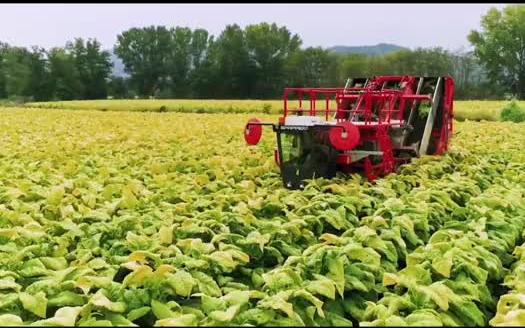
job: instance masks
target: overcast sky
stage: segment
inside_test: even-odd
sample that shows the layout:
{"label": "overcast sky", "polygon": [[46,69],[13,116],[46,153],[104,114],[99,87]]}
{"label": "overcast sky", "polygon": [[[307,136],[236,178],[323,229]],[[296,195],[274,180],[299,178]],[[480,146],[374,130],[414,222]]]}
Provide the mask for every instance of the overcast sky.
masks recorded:
{"label": "overcast sky", "polygon": [[116,41],[116,35],[129,28],[156,25],[198,27],[207,29],[211,34],[218,35],[227,24],[236,23],[243,27],[249,24],[263,22],[274,22],[288,27],[292,32],[300,35],[303,41],[303,46],[372,45],[383,42],[392,43],[411,48],[440,46],[450,50],[455,50],[462,47],[468,48],[467,34],[473,29],[479,29],[481,17],[492,7],[503,8],[505,4],[0,4],[0,41],[19,46],[39,45],[44,47],[63,46],[75,37],[96,38],[103,44],[104,48],[111,49]]}

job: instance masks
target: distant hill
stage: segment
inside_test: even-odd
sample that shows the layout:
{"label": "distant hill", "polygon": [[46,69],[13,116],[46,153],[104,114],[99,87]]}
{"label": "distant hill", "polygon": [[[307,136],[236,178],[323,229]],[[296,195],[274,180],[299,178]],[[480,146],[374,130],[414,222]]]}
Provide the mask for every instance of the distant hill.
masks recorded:
{"label": "distant hill", "polygon": [[397,45],[384,43],[380,43],[376,45],[356,46],[341,46],[339,45],[328,48],[329,51],[341,54],[363,54],[371,56],[378,56],[402,50],[409,50],[408,48]]}

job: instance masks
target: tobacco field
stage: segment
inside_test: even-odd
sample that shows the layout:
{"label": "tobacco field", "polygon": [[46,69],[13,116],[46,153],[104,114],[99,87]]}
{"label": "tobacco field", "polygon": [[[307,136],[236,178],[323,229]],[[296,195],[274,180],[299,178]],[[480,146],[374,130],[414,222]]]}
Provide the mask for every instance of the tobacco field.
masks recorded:
{"label": "tobacco field", "polygon": [[[90,111],[14,108],[2,108],[0,130],[0,325],[105,326],[408,326],[450,326],[525,325],[525,133],[525,124],[493,122],[457,122],[450,152],[442,157],[422,157],[373,185],[357,175],[329,180],[315,179],[302,192],[284,189],[273,156],[275,138],[269,128],[257,148],[246,147],[242,133],[249,114],[214,114]],[[258,115],[264,121],[277,121],[276,115]]]}

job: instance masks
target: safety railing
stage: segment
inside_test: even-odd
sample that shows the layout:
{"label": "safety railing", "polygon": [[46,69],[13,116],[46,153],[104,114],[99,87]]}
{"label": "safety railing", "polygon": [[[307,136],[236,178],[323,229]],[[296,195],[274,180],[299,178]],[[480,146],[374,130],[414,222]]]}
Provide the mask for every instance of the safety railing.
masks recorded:
{"label": "safety railing", "polygon": [[[332,114],[336,113],[339,108],[340,100],[348,94],[348,92],[353,92],[365,90],[364,88],[350,88],[345,90],[345,88],[285,88],[283,97],[284,103],[284,117],[289,116],[290,113],[297,115],[305,115],[305,113],[310,116],[324,116],[326,120],[330,119]],[[295,101],[298,103],[298,107],[290,107],[290,101]],[[322,101],[324,107],[318,108],[318,101]],[[334,101],[336,105],[332,107]],[[305,103],[308,108],[304,108]]]}
{"label": "safety railing", "polygon": [[[291,115],[303,115],[324,117],[326,121],[333,119],[340,121],[348,120],[361,122],[365,125],[379,124],[391,124],[393,119],[401,123],[404,119],[404,113],[407,106],[412,106],[415,102],[430,101],[431,99],[430,95],[421,95],[407,94],[402,90],[393,89],[373,90],[365,88],[316,88],[286,88],[284,92],[284,117]],[[317,107],[319,100],[324,106]],[[294,100],[298,106],[296,107],[291,104]]]}

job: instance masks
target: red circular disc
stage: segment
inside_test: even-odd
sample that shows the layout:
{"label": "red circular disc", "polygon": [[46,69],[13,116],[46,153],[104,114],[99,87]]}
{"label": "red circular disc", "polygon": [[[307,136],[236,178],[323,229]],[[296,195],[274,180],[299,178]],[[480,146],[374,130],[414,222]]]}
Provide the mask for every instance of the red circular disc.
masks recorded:
{"label": "red circular disc", "polygon": [[329,138],[331,143],[335,149],[342,151],[346,151],[354,149],[358,145],[360,141],[360,134],[359,130],[357,126],[348,121],[344,121],[346,122],[341,122],[336,125],[338,127],[331,128],[329,134]]}
{"label": "red circular disc", "polygon": [[262,134],[262,126],[257,124],[248,124],[251,123],[260,123],[259,119],[253,118],[251,119],[250,119],[247,125],[246,125],[244,137],[246,141],[249,145],[254,145],[258,144],[261,138]]}

